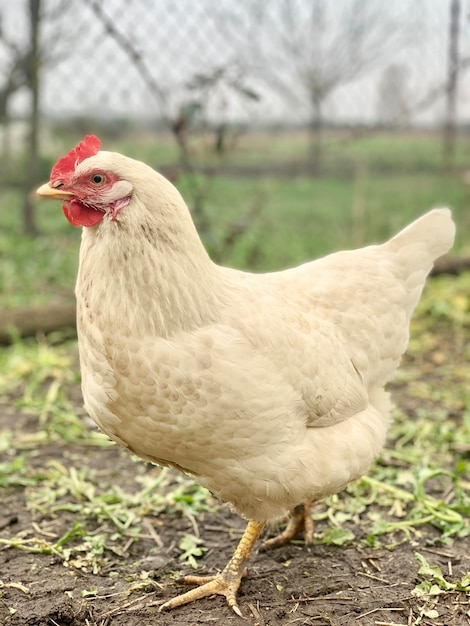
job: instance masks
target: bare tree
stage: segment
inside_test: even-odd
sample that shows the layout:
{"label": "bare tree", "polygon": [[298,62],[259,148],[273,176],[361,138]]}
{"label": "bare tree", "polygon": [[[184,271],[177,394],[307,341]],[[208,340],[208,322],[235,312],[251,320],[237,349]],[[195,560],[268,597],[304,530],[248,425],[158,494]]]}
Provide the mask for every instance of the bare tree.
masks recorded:
{"label": "bare tree", "polygon": [[452,167],[455,152],[456,136],[457,104],[457,96],[460,64],[459,61],[459,39],[461,3],[460,0],[450,0],[450,7],[449,34],[448,67],[446,91],[446,114],[443,137],[443,159],[444,167],[448,169]]}
{"label": "bare tree", "polygon": [[[317,160],[320,158],[326,101],[338,88],[361,78],[374,69],[401,46],[407,45],[405,29],[402,24],[398,24],[383,2],[375,0],[345,0],[334,2],[323,0],[313,0],[306,2],[299,0],[279,0],[269,3],[260,3],[256,0],[246,0],[238,5],[238,15],[231,14],[229,19],[221,12],[220,21],[237,25],[244,24],[247,31],[256,26],[256,36],[249,34],[244,38],[245,60],[251,70],[277,90],[284,97],[304,102],[308,105],[312,143],[312,151]],[[252,16],[250,20],[240,14],[241,8]]]}
{"label": "bare tree", "polygon": [[386,67],[381,77],[378,87],[377,116],[381,123],[390,126],[404,123],[408,120],[410,107],[409,104],[409,93],[408,84],[409,74],[408,69],[404,64],[398,63],[393,63]]}
{"label": "bare tree", "polygon": [[11,149],[9,138],[9,104],[12,97],[15,93],[26,85],[27,81],[27,75],[26,68],[28,61],[29,50],[24,48],[7,33],[5,31],[3,21],[3,17],[0,13],[0,48],[2,52],[1,60],[0,83],[0,125],[3,130],[3,143],[0,150],[0,155],[3,171],[7,170],[10,161]]}
{"label": "bare tree", "polygon": [[[209,168],[204,170],[204,176],[193,176],[201,171],[200,157],[206,155],[204,136],[212,134],[214,138],[211,148],[221,161],[227,150],[228,127],[223,115],[227,100],[226,93],[235,94],[245,102],[259,100],[258,94],[247,82],[244,70],[236,60],[194,71],[190,77],[178,84],[171,84],[166,76],[155,76],[151,68],[151,60],[140,53],[135,43],[106,10],[98,0],[84,0],[86,4],[103,26],[107,36],[113,39],[142,78],[159,107],[159,116],[173,135],[179,150],[179,167],[164,173],[175,182],[179,175],[178,169],[190,175],[189,180],[190,208],[199,230],[214,257],[220,260],[227,257],[230,251],[257,218],[263,207],[263,198],[257,198],[247,209],[245,214],[225,225],[225,231],[222,236],[216,234],[207,210],[207,201],[215,172]],[[217,123],[210,125],[204,122],[209,118],[208,112],[210,108],[216,108],[219,114]],[[180,97],[180,105],[175,109],[171,100],[176,91]],[[253,249],[250,254],[253,260],[257,251]]]}
{"label": "bare tree", "polygon": [[23,6],[26,12],[26,19],[29,31],[27,37],[22,37],[24,31],[19,29],[8,32],[4,25],[5,13],[0,12],[0,41],[2,68],[0,75],[0,124],[3,128],[2,164],[7,167],[11,161],[8,129],[11,114],[9,104],[13,95],[21,90],[27,93],[29,105],[26,121],[28,125],[28,136],[24,147],[26,158],[23,179],[23,201],[22,212],[24,233],[34,235],[37,231],[35,215],[35,202],[31,191],[39,181],[40,175],[39,160],[40,150],[39,146],[40,110],[40,84],[41,70],[46,66],[50,67],[57,64],[66,57],[77,34],[70,33],[69,28],[65,33],[63,26],[69,17],[72,4],[66,0],[25,0]]}
{"label": "bare tree", "polygon": [[39,40],[41,17],[41,0],[28,0],[30,32],[30,47],[26,62],[27,84],[30,96],[29,135],[27,157],[27,165],[24,183],[23,210],[23,230],[25,234],[32,235],[37,234],[37,227],[33,202],[30,193],[31,187],[38,182],[39,174],[39,94],[39,84],[40,48]]}

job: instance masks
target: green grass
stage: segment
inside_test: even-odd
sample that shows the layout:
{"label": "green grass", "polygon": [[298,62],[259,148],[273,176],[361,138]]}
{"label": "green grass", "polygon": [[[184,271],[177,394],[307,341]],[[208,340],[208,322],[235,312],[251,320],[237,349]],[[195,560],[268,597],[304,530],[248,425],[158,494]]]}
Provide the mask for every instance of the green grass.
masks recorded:
{"label": "green grass", "polygon": [[[408,384],[406,395],[395,412],[387,444],[368,476],[349,486],[346,492],[328,498],[314,507],[314,517],[319,522],[326,520],[328,524],[315,534],[316,543],[389,548],[421,538],[424,526],[434,526],[435,536],[426,541],[446,545],[470,535],[470,466],[468,460],[468,443],[470,439],[470,380],[469,356],[470,298],[468,275],[430,280],[415,316],[408,356],[396,379],[396,385]],[[28,509],[42,518],[52,519],[65,512],[74,514],[66,533],[52,541],[45,537],[16,537],[0,540],[0,544],[33,553],[52,554],[78,569],[97,572],[107,567],[106,552],[118,554],[129,539],[138,537],[142,530],[142,517],[175,511],[190,517],[218,506],[208,493],[186,478],[169,473],[150,472],[143,462],[137,463],[134,475],[138,488],[117,485],[112,477],[104,482],[100,470],[83,462],[92,448],[101,449],[113,445],[78,415],[68,396],[70,385],[77,382],[76,343],[54,346],[45,340],[19,342],[0,351],[0,399],[11,401],[19,411],[29,413],[38,426],[28,431],[6,428],[0,435],[0,488],[26,488],[25,495]],[[193,567],[205,550],[203,543],[191,534],[181,539],[182,560]],[[439,585],[438,574],[425,570],[425,562],[418,559],[423,582]],[[55,457],[46,462],[50,449],[66,450],[67,466]],[[449,583],[468,587],[468,579]],[[43,450],[42,465],[38,467],[38,460]],[[98,535],[93,530],[97,524],[101,530]]]}
{"label": "green grass", "polygon": [[[299,263],[339,249],[349,248],[383,240],[432,207],[447,205],[452,206],[459,229],[456,251],[468,243],[465,235],[470,228],[470,215],[466,209],[468,192],[464,183],[449,178],[421,173],[414,175],[377,175],[355,180],[330,177],[318,178],[299,177],[292,180],[270,178],[246,179],[219,177],[208,182],[207,211],[212,219],[216,242],[220,240],[227,223],[249,212],[249,208],[256,202],[260,207],[260,213],[244,237],[239,240],[231,252],[231,258],[220,259],[220,252],[215,244],[213,251],[220,260],[245,268],[260,270],[272,270]],[[191,197],[189,182],[182,179],[180,187],[183,194],[189,201]],[[257,251],[257,255],[249,254],[253,249]],[[254,255],[255,263],[249,263]]]}
{"label": "green grass", "polygon": [[[381,132],[365,135],[353,141],[338,144],[337,150],[331,149],[331,159],[341,158],[345,161],[353,159],[357,162],[369,164],[375,170],[385,169],[392,170],[400,168],[404,171],[415,170],[434,172],[438,171],[442,164],[442,143],[440,134],[425,131],[412,133],[404,131],[395,133]],[[470,140],[463,132],[456,148],[455,163],[456,168],[467,168],[470,161]]]}
{"label": "green grass", "polygon": [[[464,180],[464,166],[470,162],[470,141],[463,136],[458,145],[457,164],[460,168],[453,174],[444,175],[440,168],[440,137],[429,133],[368,135],[353,141],[345,141],[343,136],[337,133],[327,137],[323,176],[289,178],[269,172],[269,167],[276,167],[280,175],[279,165],[290,160],[305,158],[310,147],[306,133],[294,132],[286,133],[241,135],[228,155],[218,162],[206,144],[195,152],[194,163],[200,165],[209,162],[220,165],[223,173],[209,176],[203,174],[179,176],[176,183],[189,205],[193,205],[197,195],[202,196],[204,211],[210,219],[210,229],[202,229],[201,235],[213,258],[219,262],[257,271],[275,270],[321,256],[335,250],[359,246],[384,239],[433,206],[448,205],[453,209],[458,228],[455,251],[468,250],[470,186]],[[21,236],[20,195],[16,188],[5,185],[0,191],[0,297],[5,308],[62,298],[72,290],[76,273],[80,231],[67,223],[57,202],[39,202],[36,209],[41,236],[32,239]],[[167,135],[127,136],[123,139],[104,141],[106,149],[116,149],[157,166],[178,164],[178,153],[174,141]],[[227,165],[264,168],[267,173],[258,177],[242,177],[231,175]],[[234,222],[245,222],[245,230],[230,247],[224,244],[225,235]],[[77,139],[69,137],[66,149]],[[55,155],[47,155],[46,160],[53,162]]]}
{"label": "green grass", "polygon": [[[366,131],[358,134],[351,131],[327,130],[324,137],[323,162],[321,170],[326,173],[345,171],[351,174],[358,166],[367,165],[374,171],[403,171],[416,170],[435,172],[442,167],[442,143],[440,133],[427,131],[376,132]],[[199,134],[190,137],[191,152],[196,163],[264,168],[285,163],[300,162],[311,155],[310,137],[306,131],[280,131],[274,132],[242,132],[229,139],[227,152],[220,158],[213,149],[214,141],[213,135]],[[170,134],[164,133],[157,136],[149,135],[122,139],[106,142],[108,149],[120,151],[151,163],[154,167],[179,163],[179,155],[174,141]],[[467,168],[470,161],[470,137],[462,131],[457,145],[454,163],[457,168]],[[69,143],[64,145],[65,150],[76,138],[70,138]]]}
{"label": "green grass", "polygon": [[19,211],[20,201],[19,192],[11,191],[7,193],[0,193],[0,256],[2,260],[0,266],[0,297],[3,307],[7,308],[37,304],[43,304],[53,299],[59,299],[70,294],[74,284],[78,263],[78,253],[80,232],[69,225],[64,218],[59,204],[46,203],[38,207],[38,220],[42,235],[35,237],[28,237],[20,234],[21,229]]}

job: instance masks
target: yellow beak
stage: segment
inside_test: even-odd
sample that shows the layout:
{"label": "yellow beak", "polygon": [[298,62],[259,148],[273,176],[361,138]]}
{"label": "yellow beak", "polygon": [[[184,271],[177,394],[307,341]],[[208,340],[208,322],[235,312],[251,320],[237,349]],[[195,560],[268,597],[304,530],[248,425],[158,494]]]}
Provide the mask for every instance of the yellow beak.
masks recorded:
{"label": "yellow beak", "polygon": [[64,191],[59,188],[55,188],[51,187],[49,183],[46,183],[37,189],[36,193],[41,197],[62,200],[66,200],[70,199],[73,195],[72,193]]}

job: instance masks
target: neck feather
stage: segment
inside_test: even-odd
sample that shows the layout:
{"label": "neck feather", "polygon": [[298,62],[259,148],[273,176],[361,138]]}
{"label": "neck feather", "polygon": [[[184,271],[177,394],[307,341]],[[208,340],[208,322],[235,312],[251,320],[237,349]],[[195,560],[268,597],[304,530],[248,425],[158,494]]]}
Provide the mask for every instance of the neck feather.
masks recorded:
{"label": "neck feather", "polygon": [[79,328],[81,323],[92,323],[109,329],[110,325],[117,332],[136,337],[155,336],[167,337],[218,321],[225,299],[226,290],[220,268],[211,261],[199,238],[186,207],[182,210],[168,201],[157,218],[149,213],[144,199],[134,196],[130,204],[123,211],[124,218],[120,221],[104,220],[98,227],[84,228],[80,256],[80,265],[76,288]]}

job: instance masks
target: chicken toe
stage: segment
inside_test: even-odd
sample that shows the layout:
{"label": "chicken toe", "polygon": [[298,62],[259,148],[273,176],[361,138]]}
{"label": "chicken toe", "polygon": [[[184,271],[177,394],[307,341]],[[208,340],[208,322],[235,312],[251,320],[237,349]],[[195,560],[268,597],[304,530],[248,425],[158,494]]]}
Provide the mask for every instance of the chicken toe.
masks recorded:
{"label": "chicken toe", "polygon": [[214,576],[186,576],[183,581],[187,584],[195,584],[199,586],[166,602],[160,607],[159,611],[170,610],[196,600],[216,594],[225,596],[228,604],[237,615],[242,616],[237,601],[237,593],[242,579],[246,574],[246,565],[256,541],[264,527],[264,523],[249,521],[242,537],[230,560],[222,572]]}
{"label": "chicken toe", "polygon": [[310,510],[314,500],[307,500],[306,502],[295,507],[290,512],[288,522],[286,528],[276,536],[265,541],[262,545],[263,550],[275,548],[285,545],[292,540],[299,534],[303,533],[305,544],[311,545],[313,542],[314,522]]}

